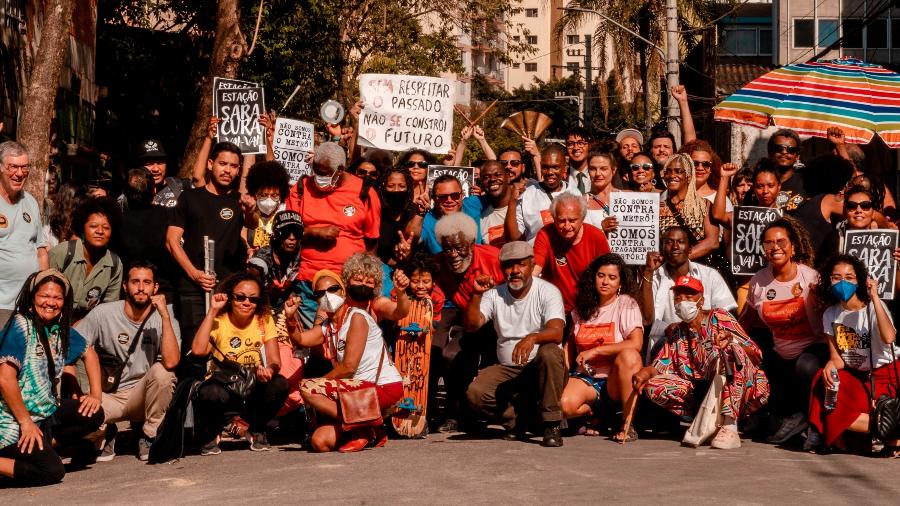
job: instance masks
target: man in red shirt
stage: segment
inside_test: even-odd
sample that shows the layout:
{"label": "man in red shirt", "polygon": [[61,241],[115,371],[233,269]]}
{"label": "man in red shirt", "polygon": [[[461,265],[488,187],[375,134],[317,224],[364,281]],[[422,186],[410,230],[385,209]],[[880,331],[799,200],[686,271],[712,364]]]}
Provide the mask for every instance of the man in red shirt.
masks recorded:
{"label": "man in red shirt", "polygon": [[468,387],[477,374],[479,366],[484,367],[496,361],[496,334],[491,326],[485,326],[473,333],[463,333],[463,314],[474,292],[475,279],[482,275],[488,275],[497,283],[503,282],[504,276],[499,264],[499,250],[491,245],[475,245],[478,227],[474,220],[465,213],[454,213],[443,217],[437,221],[433,231],[443,250],[438,256],[441,268],[436,282],[446,296],[440,322],[436,322],[432,342],[431,366],[429,377],[429,391],[432,395],[438,392],[438,379],[443,377],[446,390],[446,406],[439,432],[456,432],[460,410],[467,407],[465,394]]}
{"label": "man in red shirt", "polygon": [[541,278],[555,285],[562,293],[565,310],[567,314],[574,308],[578,282],[581,275],[593,260],[599,256],[611,252],[606,237],[602,230],[583,222],[586,215],[586,205],[582,197],[569,193],[562,193],[553,200],[550,210],[554,219],[553,226],[544,226],[536,237],[534,245],[535,275],[540,274]]}
{"label": "man in red shirt", "polygon": [[298,312],[304,325],[308,328],[312,325],[318,302],[313,296],[311,281],[316,272],[322,269],[340,272],[346,260],[354,253],[374,250],[379,234],[381,210],[381,204],[374,189],[368,188],[364,193],[361,179],[345,173],[346,153],[337,143],[325,142],[316,148],[311,175],[303,178],[292,187],[286,203],[286,209],[298,212],[305,227],[300,248],[301,261],[298,275],[301,304]]}

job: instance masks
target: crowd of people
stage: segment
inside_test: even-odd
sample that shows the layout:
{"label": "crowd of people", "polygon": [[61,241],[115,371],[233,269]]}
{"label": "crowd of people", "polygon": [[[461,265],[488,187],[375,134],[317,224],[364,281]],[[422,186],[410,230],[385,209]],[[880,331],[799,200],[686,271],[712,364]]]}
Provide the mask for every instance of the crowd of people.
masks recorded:
{"label": "crowd of people", "polygon": [[[46,485],[62,481],[66,466],[115,460],[120,431],[131,430],[138,458],[158,463],[190,453],[219,455],[223,439],[246,440],[251,451],[268,451],[273,433],[295,435],[313,452],[349,452],[384,446],[393,435],[390,423],[350,424],[343,400],[351,392],[372,388],[383,421],[397,410],[408,381],[393,364],[398,322],[424,300],[433,311],[427,409],[430,432],[476,432],[498,424],[509,441],[540,437],[545,447],[560,447],[569,437],[603,435],[625,444],[648,434],[678,439],[714,387],[719,417],[707,439],[715,449],[740,448],[742,435],[811,450],[898,453],[897,441],[877,441],[870,429],[871,405],[882,394],[897,396],[893,319],[863,261],[839,252],[846,230],[896,227],[897,211],[889,189],[868,168],[862,151],[831,130],[834,152],[800,164],[800,136],[780,129],[768,141],[768,156],[745,168],[724,162],[686,123],[681,147],[668,132],[656,132],[646,143],[640,131],[627,128],[612,139],[594,139],[582,128],[567,131],[563,145],[523,138],[523,149],[493,150],[481,127],[465,128],[456,150],[439,163],[457,165],[472,136],[484,152],[474,188],[447,174],[426,185],[427,166],[439,162],[427,151],[360,150],[341,135],[317,144],[309,159],[311,173],[292,184],[286,171],[273,157],[271,121],[265,120],[270,152],[257,158],[226,142],[215,143],[215,118],[190,180],[171,177],[163,145],[153,138],[143,142],[118,196],[99,186],[53,185],[43,210],[23,186],[33,167],[26,148],[10,140],[0,145],[0,476],[16,486]],[[659,252],[650,252],[642,266],[627,265],[606,240],[620,225],[610,209],[611,192],[660,192]],[[728,266],[734,206],[778,208],[784,216],[766,225],[759,239],[768,264],[752,276],[733,276]]]}

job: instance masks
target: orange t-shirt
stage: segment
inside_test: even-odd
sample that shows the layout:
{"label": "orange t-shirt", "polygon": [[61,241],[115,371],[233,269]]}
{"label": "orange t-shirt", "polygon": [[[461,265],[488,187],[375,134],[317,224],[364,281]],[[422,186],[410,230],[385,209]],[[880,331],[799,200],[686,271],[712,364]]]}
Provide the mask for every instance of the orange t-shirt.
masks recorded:
{"label": "orange t-shirt", "polygon": [[[318,189],[312,177],[305,177],[292,187],[285,208],[299,212],[305,228],[332,225],[338,226],[340,232],[335,242],[329,245],[324,245],[317,241],[301,241],[300,253],[302,260],[299,271],[298,278],[305,281],[311,281],[315,273],[322,269],[329,269],[339,273],[345,262],[353,253],[365,251],[365,239],[375,239],[379,238],[381,207],[380,201],[374,189],[369,189],[368,197],[364,203],[360,196],[362,181],[355,177],[349,177],[345,175],[340,186],[332,192],[324,192]],[[297,188],[303,184],[302,196],[298,195]]]}

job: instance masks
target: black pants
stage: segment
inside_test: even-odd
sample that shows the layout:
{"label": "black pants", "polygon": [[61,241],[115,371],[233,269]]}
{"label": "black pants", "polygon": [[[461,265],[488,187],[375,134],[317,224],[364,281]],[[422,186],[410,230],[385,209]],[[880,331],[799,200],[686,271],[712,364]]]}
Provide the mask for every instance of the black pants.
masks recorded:
{"label": "black pants", "polygon": [[200,444],[205,444],[213,439],[233,416],[240,415],[249,425],[250,431],[254,433],[264,432],[267,424],[273,419],[284,404],[289,393],[289,383],[285,377],[277,374],[267,383],[256,383],[246,402],[230,392],[218,382],[209,379],[200,386],[193,402],[195,415],[197,436]]}
{"label": "black pants", "polygon": [[774,353],[769,354],[764,362],[764,371],[769,379],[771,386],[771,393],[770,404],[772,411],[781,416],[788,416],[798,412],[807,413],[812,382],[816,374],[822,369],[829,359],[829,350],[826,343],[816,343],[806,347],[799,356],[793,359],[785,359]]}
{"label": "black pants", "polygon": [[43,450],[34,445],[30,454],[21,453],[16,442],[0,450],[0,457],[9,458],[15,460],[12,484],[16,486],[25,487],[50,485],[61,482],[65,474],[65,469],[60,458],[52,447],[52,439],[56,439],[61,445],[73,444],[86,435],[97,430],[104,421],[104,410],[100,409],[92,416],[88,417],[78,414],[80,403],[73,399],[64,399],[54,415],[40,423],[39,426],[43,434]]}
{"label": "black pants", "polygon": [[204,292],[188,291],[179,291],[177,294],[176,316],[181,330],[181,340],[182,358],[191,350],[192,343],[199,326],[206,314],[205,297]]}
{"label": "black pants", "polygon": [[435,325],[432,343],[429,377],[429,392],[432,397],[437,391],[438,378],[443,378],[447,396],[444,418],[460,418],[461,411],[467,407],[466,392],[480,369],[496,363],[496,334],[492,325],[488,324],[473,333],[464,333],[462,329],[462,311],[455,307],[444,308],[441,313],[441,320]]}

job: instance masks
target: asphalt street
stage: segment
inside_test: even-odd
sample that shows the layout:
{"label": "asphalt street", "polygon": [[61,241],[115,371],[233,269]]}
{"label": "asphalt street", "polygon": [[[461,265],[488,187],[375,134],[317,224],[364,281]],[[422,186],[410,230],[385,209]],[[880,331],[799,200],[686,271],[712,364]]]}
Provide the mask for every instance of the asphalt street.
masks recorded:
{"label": "asphalt street", "polygon": [[341,504],[576,504],[580,503],[675,504],[897,504],[900,491],[900,461],[850,455],[814,455],[747,441],[737,450],[689,449],[674,441],[643,439],[623,446],[603,438],[580,436],[566,438],[563,448],[542,448],[537,438],[530,442],[509,442],[498,439],[475,439],[462,435],[431,435],[425,440],[391,440],[385,448],[350,454],[311,454],[294,445],[275,447],[269,452],[250,452],[245,442],[225,444],[220,456],[190,456],[174,463],[150,466],[127,454],[68,475],[61,485],[32,489],[0,490],[0,504],[223,504],[272,503]]}

